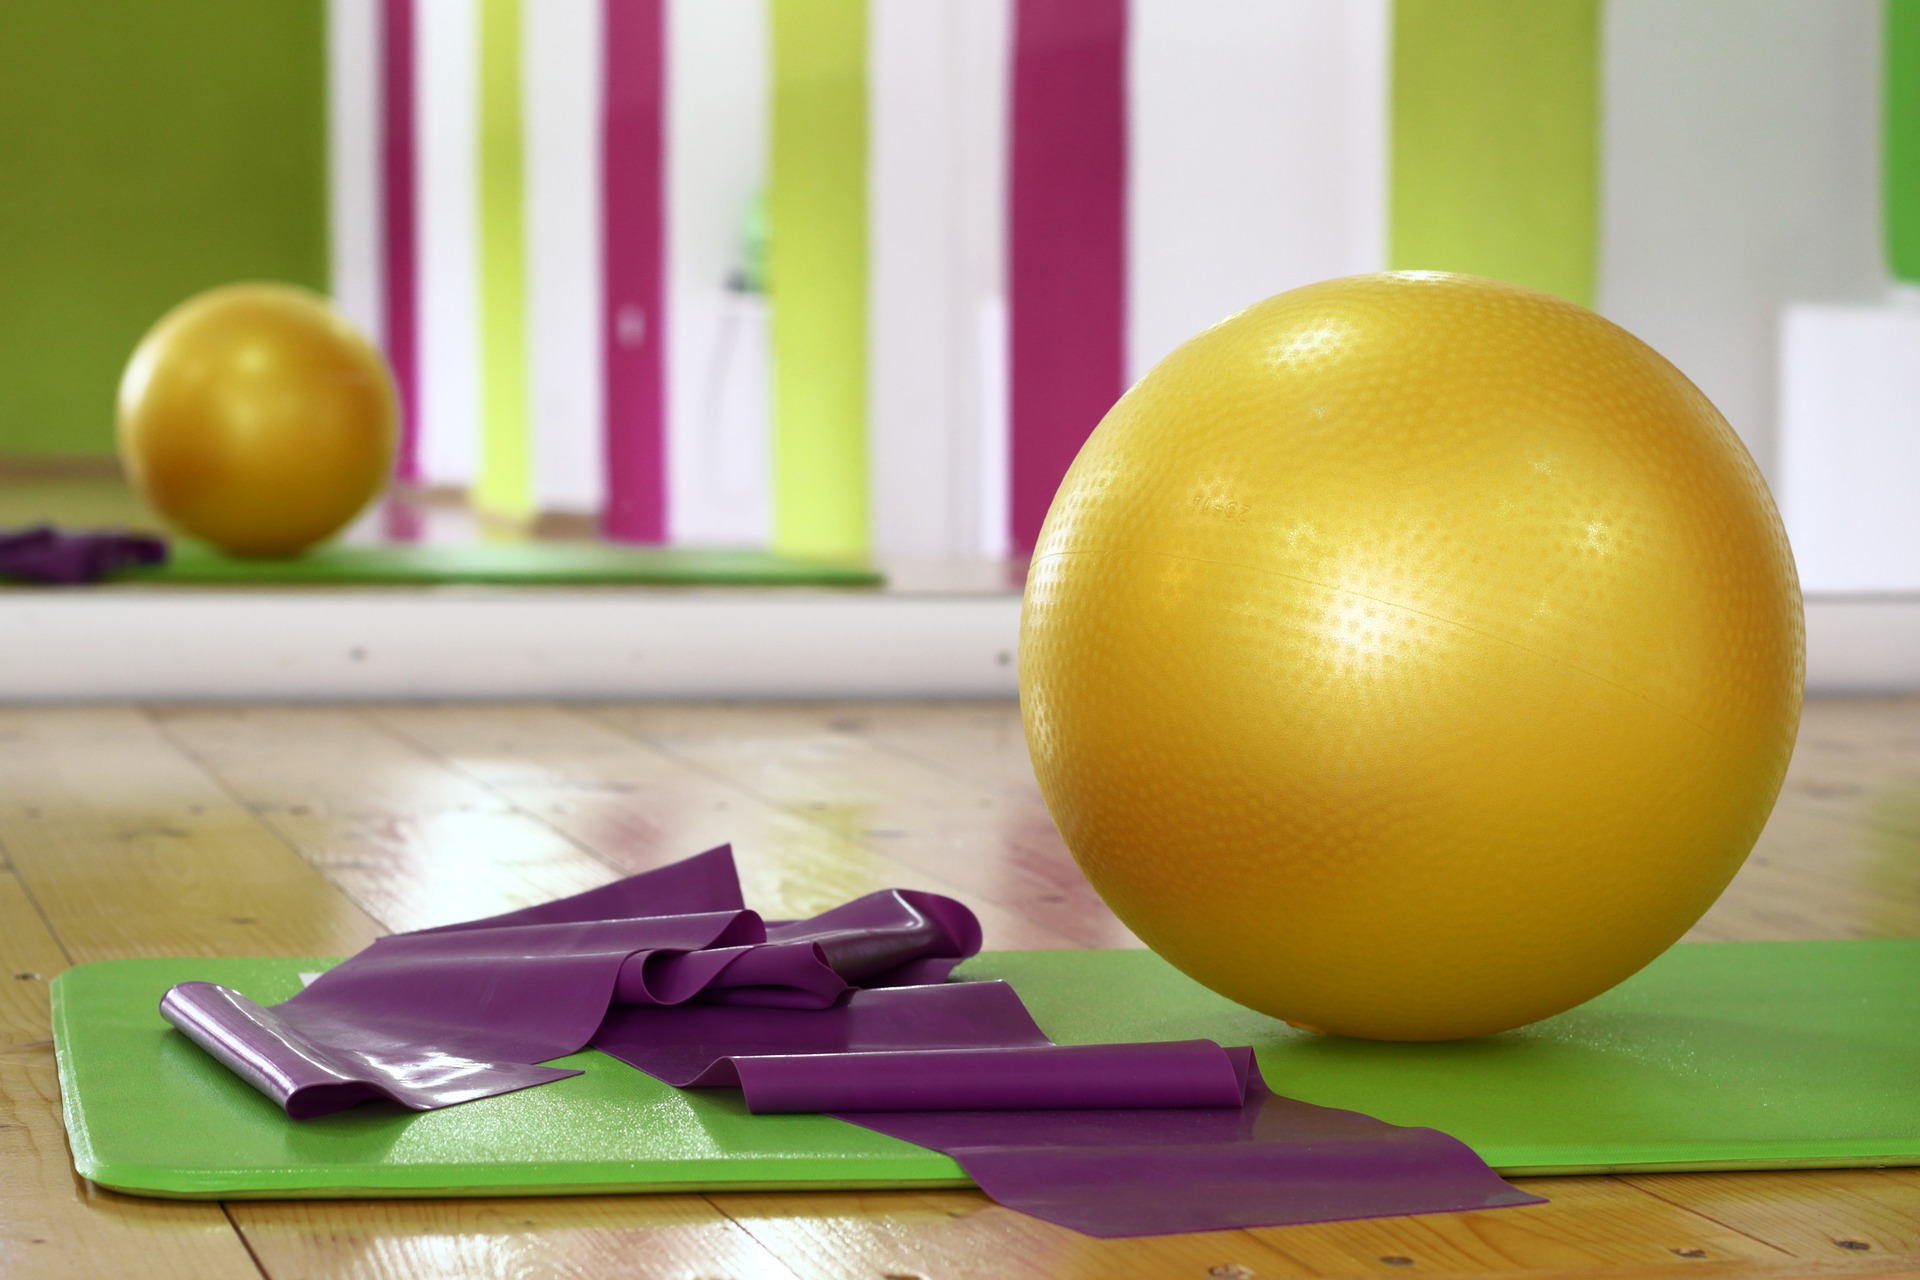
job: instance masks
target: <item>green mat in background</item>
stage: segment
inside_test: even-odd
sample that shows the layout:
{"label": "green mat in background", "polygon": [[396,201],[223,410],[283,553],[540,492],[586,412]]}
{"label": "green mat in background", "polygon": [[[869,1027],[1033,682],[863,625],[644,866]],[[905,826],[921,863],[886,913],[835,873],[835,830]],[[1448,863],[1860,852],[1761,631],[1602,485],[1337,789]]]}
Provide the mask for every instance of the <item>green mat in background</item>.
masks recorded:
{"label": "green mat in background", "polygon": [[[1145,951],[992,952],[964,965],[961,976],[1011,980],[1048,1034],[1066,1043],[1203,1038],[1257,1046],[1265,1077],[1278,1093],[1453,1133],[1507,1174],[1920,1165],[1920,940],[1685,944],[1589,1005],[1526,1029],[1467,1043],[1399,1045],[1315,1037],[1221,1000]],[[132,959],[79,965],[53,983],[54,1028],[66,1121],[79,1174],[122,1192],[175,1197],[276,1198],[965,1185],[965,1176],[948,1157],[823,1116],[748,1116],[735,1091],[677,1091],[594,1051],[560,1061],[586,1075],[422,1115],[376,1104],[296,1123],[161,1021],[156,1004],[173,982],[197,979],[226,983],[265,1003],[286,999],[321,961],[282,959]]]}
{"label": "green mat in background", "polygon": [[759,551],[634,547],[585,542],[530,542],[452,545],[332,544],[286,560],[238,559],[197,544],[175,541],[167,565],[129,571],[115,580],[194,585],[261,586],[446,585],[604,585],[875,586],[884,582],[883,574],[863,565],[793,557]]}

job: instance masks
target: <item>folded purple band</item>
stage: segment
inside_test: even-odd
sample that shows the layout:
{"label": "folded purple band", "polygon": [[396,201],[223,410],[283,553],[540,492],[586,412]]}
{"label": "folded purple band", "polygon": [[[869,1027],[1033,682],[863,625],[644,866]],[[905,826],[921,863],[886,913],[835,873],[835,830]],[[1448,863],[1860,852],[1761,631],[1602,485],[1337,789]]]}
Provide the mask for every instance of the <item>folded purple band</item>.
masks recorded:
{"label": "folded purple band", "polygon": [[886,991],[898,983],[940,982],[981,944],[978,922],[962,904],[936,895],[901,889],[876,892],[805,921],[768,923],[742,906],[730,850],[724,847],[563,900],[483,920],[382,938],[271,1010],[209,983],[183,984],[168,993],[160,1010],[167,1020],[295,1116],[308,1117],[380,1096],[421,1111],[539,1084],[570,1074],[532,1065],[585,1048],[612,1010],[635,1007],[772,1008],[808,1013],[829,1009],[855,989]]}
{"label": "folded purple band", "polygon": [[70,532],[43,524],[12,530],[0,530],[0,576],[50,585],[73,585],[92,582],[129,567],[164,563],[167,555],[166,543],[160,538],[111,530]]}
{"label": "folded purple band", "polygon": [[415,1044],[398,1045],[369,1036],[364,1048],[317,1041],[276,1012],[214,983],[195,982],[176,985],[163,997],[161,1012],[166,1019],[257,1090],[279,1103],[292,1119],[307,1120],[381,1098],[417,1110],[429,1110],[568,1078],[581,1072],[522,1063],[482,1062]]}
{"label": "folded purple band", "polygon": [[730,850],[725,847],[564,900],[473,922],[384,938],[270,1009],[212,983],[181,983],[164,996],[162,1016],[296,1119],[310,1119],[377,1097],[422,1111],[541,1084],[580,1073],[537,1065],[590,1045],[675,1087],[739,1087],[752,1112],[821,1112],[952,1155],[995,1200],[1094,1235],[1117,1236],[1531,1204],[1454,1138],[1274,1096],[1262,1080],[1251,1050],[1204,1042],[1055,1046],[1005,982],[946,982],[953,968],[982,945],[977,919],[958,901],[900,889],[869,895],[805,921],[765,922],[742,904]]}
{"label": "folded purple band", "polygon": [[728,1058],[704,1075],[701,1083],[718,1084],[729,1074],[753,1113],[844,1113],[1021,1109],[1060,1110],[1167,1108],[1241,1108],[1246,1102],[1246,1066],[1210,1040],[1148,1044],[943,1049]]}

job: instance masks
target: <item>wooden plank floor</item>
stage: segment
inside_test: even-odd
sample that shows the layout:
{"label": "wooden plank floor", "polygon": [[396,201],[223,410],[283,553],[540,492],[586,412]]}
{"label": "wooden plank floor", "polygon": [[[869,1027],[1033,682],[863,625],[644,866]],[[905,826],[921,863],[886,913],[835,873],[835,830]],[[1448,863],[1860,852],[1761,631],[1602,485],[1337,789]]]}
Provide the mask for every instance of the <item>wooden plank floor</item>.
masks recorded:
{"label": "wooden plank floor", "polygon": [[[1120,1241],[1095,1241],[996,1207],[975,1192],[757,1194],[470,1201],[198,1204],[149,1201],[98,1191],[74,1177],[60,1122],[45,983],[65,965],[129,954],[345,954],[380,934],[523,906],[733,840],[752,904],[776,914],[802,914],[887,884],[951,891],[977,906],[995,947],[1114,946],[1132,941],[1080,880],[1037,796],[1011,704],[812,706],[735,705],[0,709],[0,1273],[10,1276],[375,1277],[602,1275],[685,1277],[1192,1277],[1196,1280],[1305,1275],[1521,1273],[1635,1276],[1920,1273],[1920,1170],[1535,1180],[1552,1203],[1537,1209]],[[1812,703],[1781,806],[1745,872],[1695,932],[1712,939],[1920,935],[1920,698]]]}

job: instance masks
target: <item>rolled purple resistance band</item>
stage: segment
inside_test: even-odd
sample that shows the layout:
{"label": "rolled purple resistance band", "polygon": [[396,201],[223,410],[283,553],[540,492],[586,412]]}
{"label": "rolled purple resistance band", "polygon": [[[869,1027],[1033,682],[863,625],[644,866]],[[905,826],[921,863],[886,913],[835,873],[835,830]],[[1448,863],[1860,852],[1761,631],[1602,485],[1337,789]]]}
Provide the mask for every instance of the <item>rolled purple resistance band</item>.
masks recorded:
{"label": "rolled purple resistance band", "polygon": [[180,983],[161,1002],[166,1019],[299,1120],[376,1097],[426,1111],[579,1074],[538,1064],[589,1044],[677,1087],[738,1087],[754,1112],[818,1111],[950,1154],[997,1201],[1092,1234],[1115,1236],[1532,1204],[1450,1136],[1275,1097],[1262,1082],[1251,1050],[1198,1041],[1130,1045],[1054,1046],[1005,982],[946,982],[952,967],[980,948],[979,924],[963,905],[938,895],[892,889],[802,921],[768,924],[743,907],[729,849],[722,847],[669,867],[519,913],[383,939],[271,1009],[212,983]]}
{"label": "rolled purple resistance band", "polygon": [[752,1113],[959,1111],[1009,1108],[1056,1110],[1173,1108],[1240,1108],[1246,1101],[1246,1068],[1211,1040],[1143,1044],[1080,1046],[1045,1045],[978,1049],[947,1049],[730,1058],[726,1062]]}

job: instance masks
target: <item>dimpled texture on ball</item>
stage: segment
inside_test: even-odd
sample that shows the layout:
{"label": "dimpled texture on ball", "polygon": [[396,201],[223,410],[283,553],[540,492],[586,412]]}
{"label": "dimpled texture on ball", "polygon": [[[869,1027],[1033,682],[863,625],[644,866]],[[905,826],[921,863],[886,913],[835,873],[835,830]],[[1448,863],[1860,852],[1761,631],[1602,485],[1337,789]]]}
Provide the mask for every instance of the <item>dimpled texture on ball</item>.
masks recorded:
{"label": "dimpled texture on ball", "polygon": [[1719,895],[1753,846],[1776,798],[1797,732],[1804,672],[1803,615],[1796,574],[1775,507],[1749,454],[1704,395],[1652,349],[1591,311],[1511,284],[1439,273],[1396,273],[1329,281],[1270,298],[1199,334],[1151,370],[1102,420],[1063,481],[1040,537],[1025,593],[1020,658],[1023,717],[1038,781],[1064,839],[1095,888],[1141,939],[1198,981],[1245,1005],[1314,1029],[1381,1039],[1447,1039],[1499,1032],[1565,1010],[1626,978],[1680,937]]}
{"label": "dimpled texture on ball", "polygon": [[340,531],[384,488],[391,470],[398,436],[398,409],[391,376],[377,350],[320,296],[297,286],[251,283],[219,287],[188,299],[159,320],[137,347],[121,380],[117,419],[119,452],[134,488],[172,525],[238,556],[289,556]]}

